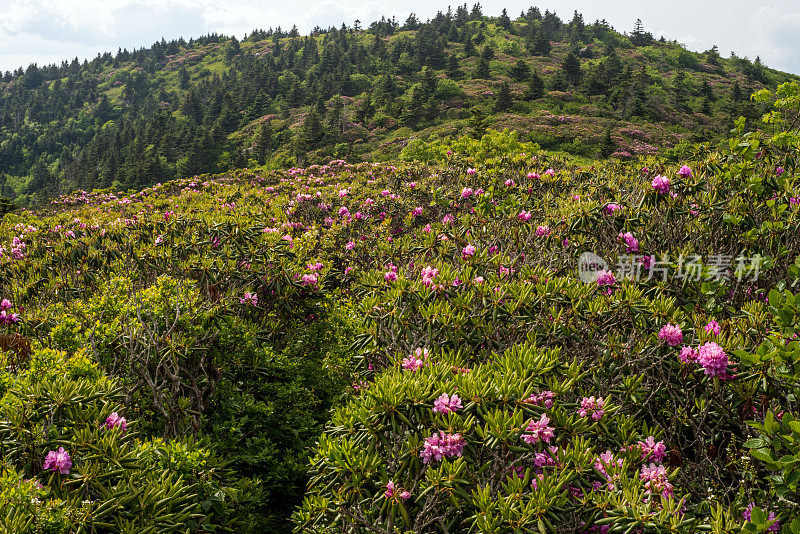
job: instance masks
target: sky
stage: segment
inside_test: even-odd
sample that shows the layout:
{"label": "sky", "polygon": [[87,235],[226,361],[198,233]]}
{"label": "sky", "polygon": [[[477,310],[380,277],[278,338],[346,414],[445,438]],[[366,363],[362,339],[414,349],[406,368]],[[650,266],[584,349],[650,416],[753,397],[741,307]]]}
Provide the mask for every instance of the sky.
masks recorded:
{"label": "sky", "polygon": [[[12,70],[34,62],[42,65],[75,58],[93,58],[99,53],[149,46],[156,40],[195,37],[214,32],[240,37],[255,28],[282,27],[288,29],[295,23],[303,34],[315,27],[340,26],[343,21],[350,26],[358,18],[364,26],[383,16],[394,16],[402,23],[411,11],[424,20],[435,15],[438,10],[446,11],[449,3],[426,0],[261,0],[0,0],[0,71]],[[725,58],[732,51],[742,57],[759,58],[768,66],[800,75],[800,0],[542,0],[538,2],[510,0],[486,0],[481,3],[485,15],[497,16],[505,6],[513,18],[532,5],[555,12],[568,21],[576,9],[583,14],[586,23],[605,18],[618,31],[631,31],[637,18],[642,19],[646,29],[658,37],[677,40],[692,50],[703,51],[716,44]]]}

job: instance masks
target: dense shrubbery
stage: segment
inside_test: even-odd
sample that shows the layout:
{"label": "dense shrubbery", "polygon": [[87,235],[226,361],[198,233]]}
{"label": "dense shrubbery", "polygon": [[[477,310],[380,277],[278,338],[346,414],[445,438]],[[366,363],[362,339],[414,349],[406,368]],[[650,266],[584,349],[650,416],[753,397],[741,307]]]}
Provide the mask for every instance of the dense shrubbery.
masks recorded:
{"label": "dense shrubbery", "polygon": [[[729,144],[672,167],[652,157],[638,162],[602,161],[585,166],[541,151],[506,131],[448,143],[410,144],[396,165],[339,162],[262,175],[242,171],[160,184],[128,196],[86,191],[56,199],[46,211],[9,213],[0,226],[0,314],[3,369],[0,378],[0,505],[12,512],[0,520],[13,532],[290,531],[289,514],[298,532],[619,532],[774,531],[799,532],[798,368],[800,309],[793,285],[800,277],[798,135],[790,129],[800,90],[785,85],[770,117],[776,132],[751,134],[739,122]],[[585,282],[578,257],[589,251],[606,267]]]}

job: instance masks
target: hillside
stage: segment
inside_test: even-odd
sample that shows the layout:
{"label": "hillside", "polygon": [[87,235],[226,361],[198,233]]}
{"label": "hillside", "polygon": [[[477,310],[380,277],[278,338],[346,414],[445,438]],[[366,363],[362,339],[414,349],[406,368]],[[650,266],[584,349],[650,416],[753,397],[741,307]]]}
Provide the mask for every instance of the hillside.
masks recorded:
{"label": "hillside", "polygon": [[788,84],[755,99],[781,113],[768,116],[776,135],[747,132],[742,117],[729,141],[676,165],[651,155],[642,161],[598,160],[586,163],[545,152],[507,132],[415,145],[406,162],[329,164],[261,172],[241,170],[164,182],[131,194],[81,191],[57,198],[41,210],[7,213],[0,223],[0,510],[0,530],[18,533],[216,532],[353,534],[405,532],[679,532],[800,532],[800,406],[800,307],[795,293],[800,274],[800,183],[797,179],[799,84]]}
{"label": "hillside", "polygon": [[93,60],[17,70],[0,78],[0,193],[23,204],[76,189],[139,188],[170,179],[238,168],[283,168],[344,158],[351,162],[386,160],[397,156],[409,140],[469,134],[479,138],[486,128],[509,128],[546,149],[587,157],[612,156],[623,158],[657,153],[674,157],[684,154],[690,142],[718,140],[726,135],[736,117],[758,118],[763,109],[747,99],[751,92],[797,78],[743,57],[722,58],[716,49],[694,54],[676,43],[656,40],[639,25],[628,34],[619,33],[602,20],[587,24],[577,12],[570,22],[533,7],[513,20],[504,13],[497,17],[484,16],[479,6],[462,6],[422,23],[413,16],[401,24],[391,18],[373,22],[367,27],[318,28],[309,36],[279,29],[256,30],[241,41],[216,34],[193,40],[160,41],[149,48],[99,55]]}

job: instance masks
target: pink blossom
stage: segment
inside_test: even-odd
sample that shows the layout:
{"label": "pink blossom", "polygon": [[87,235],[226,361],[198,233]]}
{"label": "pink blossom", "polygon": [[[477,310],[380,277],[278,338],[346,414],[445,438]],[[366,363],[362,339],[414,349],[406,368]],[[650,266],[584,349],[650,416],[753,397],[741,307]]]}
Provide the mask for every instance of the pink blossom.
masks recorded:
{"label": "pink blossom", "polygon": [[466,172],[467,175],[474,175],[476,172],[477,171],[473,168],[468,168]]}
{"label": "pink blossom", "polygon": [[673,496],[673,486],[669,481],[666,469],[663,465],[657,465],[652,463],[648,466],[643,466],[639,478],[645,482],[645,492],[649,494],[659,494],[668,498]]}
{"label": "pink blossom", "polygon": [[477,284],[482,284],[484,281],[484,277],[480,276],[476,276],[474,279],[474,283]]}
{"label": "pink blossom", "polygon": [[714,377],[718,377],[721,379],[730,378],[726,371],[729,363],[728,357],[721,346],[713,342],[709,342],[699,347],[697,361],[704,369],[706,375]]}
{"label": "pink blossom", "polygon": [[705,332],[708,333],[718,336],[720,333],[720,326],[716,320],[711,320],[705,327]]}
{"label": "pink blossom", "polygon": [[634,253],[639,251],[639,243],[637,239],[633,235],[630,231],[625,233],[620,233],[619,237],[625,241],[628,254],[629,253]]}
{"label": "pink blossom", "polygon": [[685,165],[683,165],[679,170],[677,174],[678,174],[684,179],[688,178],[692,176],[692,170],[689,166]]}
{"label": "pink blossom", "polygon": [[535,235],[539,237],[548,235],[551,233],[551,229],[546,225],[540,225],[542,226],[537,226],[535,233]]}
{"label": "pink blossom", "polygon": [[685,363],[689,363],[696,362],[699,355],[698,351],[688,346],[684,346],[681,350],[678,357],[681,362]]}
{"label": "pink blossom", "polygon": [[670,179],[662,175],[658,175],[654,177],[651,185],[654,190],[661,194],[665,194],[669,192],[670,186]]}
{"label": "pink blossom", "polygon": [[387,271],[389,272],[385,272],[384,277],[387,282],[392,282],[397,280],[397,273],[393,271]]}
{"label": "pink blossom", "polygon": [[550,168],[544,172],[545,177],[546,176],[547,176],[551,177],[555,175],[555,173],[554,169]]}
{"label": "pink blossom", "polygon": [[458,411],[462,408],[462,401],[456,393],[451,396],[444,392],[434,403],[433,412],[438,413],[445,414]]}
{"label": "pink blossom", "polygon": [[56,451],[49,451],[46,457],[43,467],[44,470],[51,470],[60,472],[62,474],[68,474],[72,465],[71,457],[67,451],[66,452],[62,446]]}
{"label": "pink blossom", "polygon": [[655,438],[653,436],[649,436],[646,440],[637,442],[642,452],[642,459],[647,459],[649,458],[657,462],[661,462],[665,456],[666,452],[666,448],[663,441],[655,442]]}
{"label": "pink blossom", "polygon": [[462,251],[462,257],[465,258],[469,257],[474,255],[476,250],[474,246],[470,244],[467,244]]}
{"label": "pink blossom", "polygon": [[518,215],[518,219],[523,221],[527,221],[531,219],[531,213],[528,211],[522,210]]}
{"label": "pink blossom", "polygon": [[355,245],[355,242],[351,241],[350,241],[345,245],[345,249],[349,251],[354,249]]}
{"label": "pink blossom", "polygon": [[422,207],[417,207],[412,210],[412,215],[413,217],[417,217],[422,215],[424,210],[423,209]]}
{"label": "pink blossom", "polygon": [[513,180],[511,179],[507,179],[506,181],[505,179],[504,185],[508,187],[513,187],[515,184]]}
{"label": "pink blossom", "polygon": [[[780,532],[780,522],[775,517],[775,512],[770,512],[768,516],[768,521],[775,521],[767,528],[767,532]],[[752,518],[752,511],[755,506],[755,502],[750,502],[743,512],[742,515],[745,520],[749,522]]]}
{"label": "pink blossom", "polygon": [[245,292],[243,297],[239,299],[240,304],[249,304],[254,306],[258,304],[258,299],[257,294],[249,292]]}
{"label": "pink blossom", "polygon": [[676,325],[668,324],[661,328],[658,334],[659,339],[666,342],[670,346],[676,346],[682,343],[683,337],[682,331],[680,327]]}
{"label": "pink blossom", "polygon": [[530,172],[528,173],[527,174],[527,178],[530,179],[539,179],[540,177],[540,175],[538,173],[534,172]]}
{"label": "pink blossom", "polygon": [[610,286],[616,284],[616,279],[614,275],[611,271],[606,270],[602,270],[598,272],[598,276],[596,282],[598,286]]}
{"label": "pink blossom", "polygon": [[553,405],[553,400],[555,396],[554,392],[547,390],[537,394],[533,394],[522,402],[540,405],[544,407],[550,409]]}
{"label": "pink blossom", "polygon": [[428,464],[432,460],[439,461],[445,458],[459,457],[463,454],[464,444],[463,438],[459,433],[451,434],[441,431],[425,439],[423,449],[420,453],[423,463]]}
{"label": "pink blossom", "polygon": [[472,188],[463,188],[461,194],[462,199],[467,199],[472,196],[474,192]]}
{"label": "pink blossom", "polygon": [[106,420],[104,426],[109,429],[118,428],[124,433],[127,427],[127,421],[125,417],[119,416],[117,412],[113,412]]}
{"label": "pink blossom", "polygon": [[591,414],[592,420],[599,421],[605,413],[603,409],[604,405],[604,401],[603,397],[594,398],[596,397],[592,396],[587,398],[585,396],[581,401],[580,408],[577,412],[580,417],[584,418]]}
{"label": "pink blossom", "polygon": [[608,203],[603,209],[603,213],[606,215],[612,215],[619,211],[622,211],[622,207],[618,204],[614,203]]}
{"label": "pink blossom", "polygon": [[306,286],[316,286],[318,282],[318,273],[312,273],[310,274],[303,274],[301,278],[301,285]]}
{"label": "pink blossom", "polygon": [[554,430],[552,427],[548,426],[550,421],[546,414],[541,414],[540,421],[535,421],[531,420],[528,425],[522,437],[524,441],[530,444],[535,444],[540,441],[547,443],[554,437]]}

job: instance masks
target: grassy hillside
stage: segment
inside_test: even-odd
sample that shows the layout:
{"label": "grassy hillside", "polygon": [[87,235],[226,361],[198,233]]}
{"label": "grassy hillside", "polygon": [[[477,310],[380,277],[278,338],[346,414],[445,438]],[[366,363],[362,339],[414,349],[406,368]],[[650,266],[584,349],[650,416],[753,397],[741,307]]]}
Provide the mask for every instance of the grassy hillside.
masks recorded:
{"label": "grassy hillside", "polygon": [[[729,142],[676,165],[651,155],[643,161],[597,160],[587,164],[542,151],[509,132],[412,146],[401,162],[347,164],[343,161],[261,173],[243,170],[166,182],[129,195],[81,191],[57,198],[44,210],[9,213],[0,224],[0,348],[0,527],[13,532],[314,532],[322,533],[449,532],[759,532],[800,529],[798,422],[800,310],[794,288],[800,276],[800,184],[796,175],[800,134],[788,128],[796,115],[800,84],[781,86],[775,136],[747,133],[742,118]],[[775,98],[765,91],[756,99],[768,106]]]}
{"label": "grassy hillside", "polygon": [[410,140],[469,135],[479,138],[487,128],[517,130],[523,138],[549,150],[577,155],[626,158],[657,153],[677,158],[691,142],[718,140],[726,135],[736,117],[758,118],[763,109],[748,100],[749,93],[796,78],[745,58],[721,58],[715,49],[700,53],[689,52],[677,43],[656,40],[642,29],[620,34],[603,21],[585,22],[578,13],[569,22],[534,7],[516,18],[486,16],[477,8],[460,7],[423,23],[412,16],[404,23],[383,19],[363,28],[318,29],[310,37],[280,30],[254,31],[241,42],[217,34],[191,41],[162,41],[149,48],[101,55],[93,60],[17,70],[0,78],[0,193],[24,203],[38,197],[97,187],[139,188],[172,178],[245,167],[282,168],[342,158],[352,162],[395,158]]}

